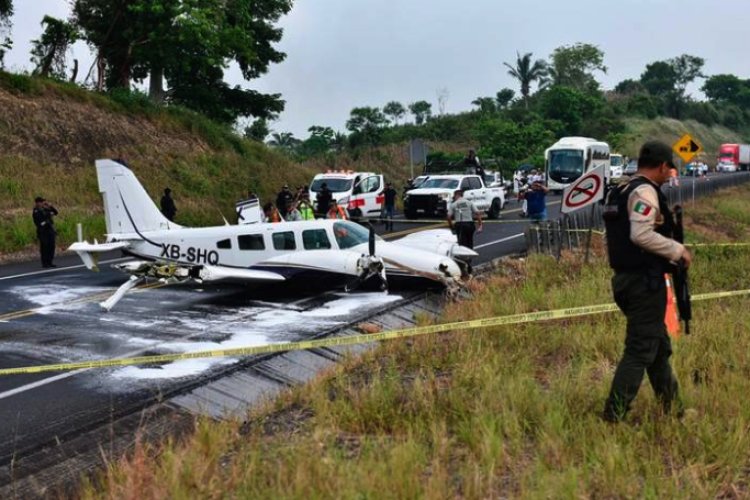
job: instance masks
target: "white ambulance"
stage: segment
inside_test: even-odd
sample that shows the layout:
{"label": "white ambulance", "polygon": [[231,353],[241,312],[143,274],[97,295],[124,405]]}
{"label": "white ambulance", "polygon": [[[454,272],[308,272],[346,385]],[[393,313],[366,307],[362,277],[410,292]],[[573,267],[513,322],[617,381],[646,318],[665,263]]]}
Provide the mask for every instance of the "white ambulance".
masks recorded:
{"label": "white ambulance", "polygon": [[311,200],[317,210],[316,196],[322,189],[324,183],[332,193],[333,199],[340,205],[345,206],[350,217],[357,218],[380,217],[384,200],[383,194],[385,187],[383,175],[376,174],[371,172],[356,172],[349,170],[330,170],[314,177],[310,187]]}

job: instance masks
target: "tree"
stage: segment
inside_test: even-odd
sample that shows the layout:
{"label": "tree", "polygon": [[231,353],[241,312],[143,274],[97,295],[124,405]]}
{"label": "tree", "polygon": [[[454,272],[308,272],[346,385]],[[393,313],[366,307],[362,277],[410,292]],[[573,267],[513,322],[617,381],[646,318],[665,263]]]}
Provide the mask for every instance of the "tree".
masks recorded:
{"label": "tree", "polygon": [[289,132],[282,132],[278,133],[272,133],[271,136],[272,137],[267,143],[269,146],[280,149],[285,150],[290,152],[299,145],[301,141],[294,137],[293,133]]}
{"label": "tree", "polygon": [[652,96],[666,96],[674,91],[677,81],[677,76],[673,67],[668,61],[657,61],[647,65],[644,72],[640,78],[640,82]]}
{"label": "tree", "polygon": [[45,15],[42,21],[44,31],[39,39],[32,41],[32,60],[36,65],[34,72],[44,77],[52,76],[63,80],[66,75],[66,60],[68,49],[78,39],[78,30],[74,25],[68,22]]}
{"label": "tree", "polygon": [[[274,25],[292,7],[290,0],[76,0],[73,7],[74,18],[87,42],[96,50],[98,59],[103,63],[105,73],[101,79],[107,88],[129,88],[132,80],[142,80],[150,76],[150,97],[160,103],[166,95],[171,101],[202,112],[217,120],[231,122],[239,116],[268,117],[283,110],[283,102],[278,94],[265,94],[224,83],[224,71],[231,63],[238,66],[244,79],[249,81],[266,72],[270,64],[281,62],[286,56],[272,46],[281,39],[282,30]],[[163,82],[166,77],[168,90],[165,95]]]}
{"label": "tree", "polygon": [[372,145],[377,144],[383,128],[387,123],[387,119],[380,109],[376,107],[358,107],[351,110],[349,119],[346,123],[346,128],[351,131],[355,138],[355,142],[361,142]]}
{"label": "tree", "polygon": [[515,92],[509,88],[504,88],[496,93],[496,99],[497,108],[502,109],[506,108],[511,102],[515,96]]}
{"label": "tree", "polygon": [[479,108],[480,113],[484,114],[489,113],[493,113],[497,110],[497,105],[494,98],[490,97],[479,97],[470,103]]}
{"label": "tree", "polygon": [[555,85],[543,93],[540,104],[540,111],[545,118],[561,122],[563,126],[558,132],[562,135],[577,135],[581,132],[585,119],[593,114],[597,106],[595,98],[581,90],[565,86]]}
{"label": "tree", "polygon": [[310,136],[300,144],[299,151],[300,154],[305,157],[311,157],[327,153],[332,149],[335,136],[335,133],[331,127],[311,126],[307,131],[310,132]]}
{"label": "tree", "polygon": [[551,63],[549,73],[554,84],[589,91],[598,89],[599,84],[593,75],[596,70],[606,74],[608,68],[603,64],[604,54],[596,45],[584,43],[578,43],[571,46],[564,46],[556,48],[551,55]]}
{"label": "tree", "polygon": [[541,59],[536,61],[532,64],[531,60],[533,53],[527,53],[522,56],[517,51],[517,59],[515,67],[506,62],[502,63],[509,69],[508,74],[515,78],[520,84],[521,94],[523,98],[525,106],[528,110],[528,98],[530,94],[530,89],[533,82],[538,81],[547,75],[547,63]]}
{"label": "tree", "polygon": [[0,0],[0,68],[4,67],[3,66],[4,53],[12,47],[12,41],[8,35],[11,25],[10,20],[13,14],[13,7],[12,0]]}
{"label": "tree", "polygon": [[697,78],[703,78],[702,69],[705,63],[705,59],[687,54],[674,58],[669,61],[673,68],[676,76],[676,89],[680,98],[684,99],[687,86]]}
{"label": "tree", "polygon": [[245,128],[244,133],[245,137],[252,140],[259,142],[263,142],[270,133],[270,129],[268,124],[268,120],[264,118],[258,118],[249,126]]}
{"label": "tree", "polygon": [[421,125],[432,116],[432,106],[429,102],[422,100],[410,104],[409,109],[413,116],[417,125]]}
{"label": "tree", "polygon": [[632,79],[626,79],[617,84],[614,89],[616,93],[620,94],[627,95],[641,94],[646,92],[645,87],[639,82]]}
{"label": "tree", "polygon": [[747,88],[747,82],[742,80],[736,76],[731,74],[719,74],[707,78],[701,89],[709,100],[716,102],[737,102],[737,98],[740,92],[743,88]]}
{"label": "tree", "polygon": [[486,151],[492,156],[504,163],[515,165],[531,157],[543,154],[545,147],[554,142],[554,134],[543,126],[538,120],[528,124],[524,124],[497,118],[488,118],[479,122],[476,128],[476,136],[479,141],[482,151]]}
{"label": "tree", "polygon": [[383,113],[391,118],[393,122],[397,123],[406,113],[406,108],[399,102],[395,101],[391,101],[386,104],[383,108]]}

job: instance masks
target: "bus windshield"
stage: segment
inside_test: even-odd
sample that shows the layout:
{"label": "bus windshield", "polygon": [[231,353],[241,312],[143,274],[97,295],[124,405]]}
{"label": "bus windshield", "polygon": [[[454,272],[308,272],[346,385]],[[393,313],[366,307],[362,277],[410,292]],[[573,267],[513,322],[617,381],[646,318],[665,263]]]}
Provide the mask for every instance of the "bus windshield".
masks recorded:
{"label": "bus windshield", "polygon": [[318,192],[322,190],[322,184],[327,184],[328,189],[333,192],[346,192],[351,189],[353,181],[352,179],[333,178],[318,178],[313,181],[310,189],[314,192]]}
{"label": "bus windshield", "polygon": [[610,159],[612,167],[622,166],[624,163],[623,157],[618,155],[611,155]]}
{"label": "bus windshield", "polygon": [[582,175],[584,171],[584,154],[582,150],[554,150],[549,152],[549,165],[548,170],[550,178],[559,183],[570,183]]}

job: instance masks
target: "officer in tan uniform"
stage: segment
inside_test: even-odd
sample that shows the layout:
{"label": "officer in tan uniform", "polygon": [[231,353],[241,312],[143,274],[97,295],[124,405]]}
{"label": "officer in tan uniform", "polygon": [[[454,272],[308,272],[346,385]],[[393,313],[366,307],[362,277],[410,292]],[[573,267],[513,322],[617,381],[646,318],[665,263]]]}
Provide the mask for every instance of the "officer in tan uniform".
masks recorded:
{"label": "officer in tan uniform", "polygon": [[660,186],[668,181],[675,166],[672,161],[672,150],[668,145],[658,141],[644,143],[640,151],[637,173],[628,181],[611,190],[608,196],[604,215],[610,265],[615,273],[612,284],[615,301],[627,318],[627,326],[624,354],[617,367],[609,396],[606,402],[603,417],[606,421],[617,422],[623,419],[638,391],[645,372],[666,413],[678,396],[678,385],[669,362],[672,351],[664,320],[667,301],[665,273],[669,273],[678,262],[688,267],[693,257],[684,246],[673,239],[674,220]]}
{"label": "officer in tan uniform", "polygon": [[[453,202],[449,204],[447,211],[447,219],[450,228],[455,231],[459,245],[473,249],[473,238],[474,234],[477,229],[481,231],[482,225],[481,213],[471,201],[463,197],[463,190],[457,190],[454,194]],[[475,217],[478,222],[478,228],[474,223]]]}

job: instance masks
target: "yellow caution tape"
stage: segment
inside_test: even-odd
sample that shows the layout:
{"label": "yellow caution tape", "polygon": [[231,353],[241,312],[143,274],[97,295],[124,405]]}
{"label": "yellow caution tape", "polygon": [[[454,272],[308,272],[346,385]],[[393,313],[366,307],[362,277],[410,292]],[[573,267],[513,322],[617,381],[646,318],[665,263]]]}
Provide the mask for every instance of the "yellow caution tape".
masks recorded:
{"label": "yellow caution tape", "polygon": [[[0,369],[0,376],[7,375],[31,374],[55,371],[68,371],[86,369],[162,363],[191,359],[244,356],[352,345],[461,330],[480,329],[500,326],[586,316],[612,312],[618,309],[615,304],[604,304],[519,314],[409,328],[378,333],[328,338],[279,344],[192,352],[184,353],[147,356],[54,364],[24,367]],[[707,293],[694,296],[692,301],[701,301],[740,296],[750,295],[750,290],[731,291]]]}
{"label": "yellow caution tape", "polygon": [[684,246],[691,247],[745,247],[750,246],[750,243],[688,243]]}

